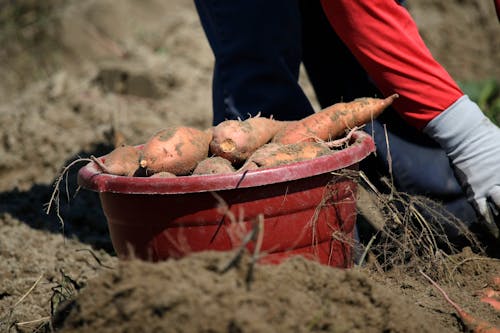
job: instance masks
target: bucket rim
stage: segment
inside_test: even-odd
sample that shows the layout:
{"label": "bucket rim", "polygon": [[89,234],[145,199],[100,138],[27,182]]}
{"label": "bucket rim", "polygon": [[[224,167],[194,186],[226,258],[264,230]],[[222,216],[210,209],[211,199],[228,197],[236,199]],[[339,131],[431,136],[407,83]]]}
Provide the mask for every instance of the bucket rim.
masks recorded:
{"label": "bucket rim", "polygon": [[[292,163],[281,166],[249,171],[242,173],[217,174],[213,175],[180,176],[172,178],[129,177],[106,174],[97,168],[94,162],[90,162],[78,170],[78,184],[85,189],[101,193],[146,194],[179,194],[228,190],[239,188],[248,188],[302,179],[328,173],[355,165],[375,151],[375,145],[371,136],[362,131],[355,131],[352,136],[352,142],[350,146],[344,149],[336,151],[331,154],[323,156],[310,160]],[[97,158],[102,160],[103,156]]]}

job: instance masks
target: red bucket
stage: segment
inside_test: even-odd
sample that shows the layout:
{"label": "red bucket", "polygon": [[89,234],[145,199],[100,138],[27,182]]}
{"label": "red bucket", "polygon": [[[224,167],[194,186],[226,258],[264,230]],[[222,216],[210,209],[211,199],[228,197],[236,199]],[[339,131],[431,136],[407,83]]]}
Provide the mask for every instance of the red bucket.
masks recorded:
{"label": "red bucket", "polygon": [[[356,215],[355,203],[356,185],[352,178],[331,173],[343,169],[357,169],[359,162],[375,150],[372,138],[363,132],[355,132],[350,147],[326,156],[278,167],[241,173],[216,175],[188,176],[172,178],[122,177],[102,173],[91,162],[79,170],[78,181],[83,188],[98,192],[107,221],[113,246],[119,257],[126,258],[132,254],[142,259],[154,261],[181,257],[192,252],[207,250],[227,251],[241,246],[242,239],[250,232],[259,218],[263,221],[262,243],[260,249],[263,262],[276,263],[293,255],[302,255],[325,264],[337,267],[350,267],[352,262],[351,245]],[[255,242],[251,241],[246,246],[250,252],[254,250]]]}

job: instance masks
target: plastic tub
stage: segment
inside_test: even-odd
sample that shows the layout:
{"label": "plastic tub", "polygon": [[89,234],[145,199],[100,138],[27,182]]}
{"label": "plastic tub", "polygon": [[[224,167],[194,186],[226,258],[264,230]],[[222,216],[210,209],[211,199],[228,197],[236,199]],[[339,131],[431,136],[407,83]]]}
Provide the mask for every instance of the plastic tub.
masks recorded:
{"label": "plastic tub", "polygon": [[[213,250],[226,251],[239,247],[243,238],[261,217],[264,226],[261,251],[263,262],[276,263],[293,255],[302,255],[324,264],[339,267],[351,267],[352,258],[350,242],[352,238],[356,215],[355,203],[356,185],[353,179],[331,172],[346,169],[357,169],[359,162],[376,149],[371,137],[363,132],[355,132],[349,147],[327,156],[279,167],[233,174],[190,176],[172,178],[120,177],[101,173],[91,162],[79,170],[78,183],[84,188],[98,192],[107,221],[113,246],[120,258],[127,258],[132,255],[147,260],[155,261],[170,258],[178,258],[195,251]],[[245,246],[252,252],[256,244],[252,241]]]}

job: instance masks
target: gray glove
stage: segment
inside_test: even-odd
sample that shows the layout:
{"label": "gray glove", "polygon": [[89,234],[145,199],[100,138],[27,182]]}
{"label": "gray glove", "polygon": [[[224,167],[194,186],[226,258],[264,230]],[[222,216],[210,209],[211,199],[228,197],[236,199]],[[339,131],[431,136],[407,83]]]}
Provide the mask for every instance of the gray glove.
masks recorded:
{"label": "gray glove", "polygon": [[483,114],[478,105],[470,100],[465,94],[448,108],[435,118],[424,128],[424,132],[439,143],[446,152],[455,170],[457,177],[462,185],[466,190],[467,197],[482,217],[482,221],[494,237],[499,238],[499,230],[498,226],[500,205],[500,128],[495,125]]}

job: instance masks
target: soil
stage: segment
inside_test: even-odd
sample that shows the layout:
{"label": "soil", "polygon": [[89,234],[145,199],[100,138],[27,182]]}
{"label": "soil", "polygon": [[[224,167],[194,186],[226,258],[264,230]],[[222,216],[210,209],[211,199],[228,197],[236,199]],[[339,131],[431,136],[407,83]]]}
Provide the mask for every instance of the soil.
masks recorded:
{"label": "soil", "polygon": [[[113,149],[118,134],[129,144],[143,143],[151,134],[167,125],[181,124],[203,129],[211,124],[211,77],[213,58],[191,0],[121,0],[49,1],[43,7],[26,0],[15,25],[0,14],[2,49],[0,53],[0,268],[0,332],[60,331],[65,332],[152,332],[164,331],[187,332],[311,332],[466,332],[467,328],[447,302],[411,264],[383,271],[372,258],[364,267],[344,270],[328,267],[300,258],[292,258],[279,265],[252,265],[250,254],[244,254],[240,263],[224,273],[219,268],[234,257],[235,253],[205,252],[159,263],[119,260],[113,250],[98,194],[77,188],[76,173],[82,162],[70,169],[59,190],[59,205],[50,205],[55,183],[64,167],[81,157],[100,156]],[[409,0],[409,7],[430,49],[457,80],[477,80],[500,77],[500,36],[492,2],[481,0]],[[437,280],[453,300],[475,316],[500,326],[500,314],[479,300],[480,291],[492,286],[492,277],[500,275],[500,261],[464,247],[457,254],[445,255],[440,263],[429,263],[425,268]],[[302,74],[301,82],[314,104],[315,99],[306,76]],[[446,267],[445,274],[437,274],[439,267]],[[249,284],[248,273],[252,266],[253,274]],[[3,4],[6,13],[12,3]]]}

